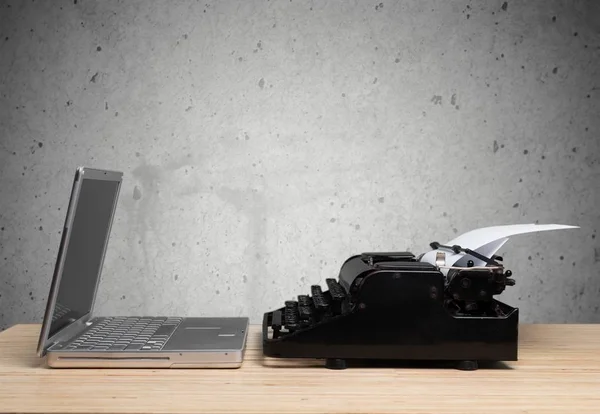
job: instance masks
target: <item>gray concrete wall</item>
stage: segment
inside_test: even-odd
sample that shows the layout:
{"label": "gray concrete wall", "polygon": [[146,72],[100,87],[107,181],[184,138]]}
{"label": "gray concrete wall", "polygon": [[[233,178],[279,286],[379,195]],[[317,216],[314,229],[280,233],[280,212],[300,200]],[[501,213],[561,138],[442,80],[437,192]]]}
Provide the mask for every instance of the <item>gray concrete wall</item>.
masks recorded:
{"label": "gray concrete wall", "polygon": [[125,179],[99,294],[97,312],[111,314],[248,315],[257,323],[263,313],[332,276],[348,256],[367,250],[428,250],[428,243],[487,225],[536,222],[580,225],[580,230],[521,236],[501,250],[518,283],[503,295],[505,301],[521,308],[523,322],[600,322],[600,209],[600,2],[592,1],[469,2],[465,1],[171,1],[10,1],[0,1],[0,278],[0,327],[41,320],[58,246],[74,168],[79,165],[123,170]]}

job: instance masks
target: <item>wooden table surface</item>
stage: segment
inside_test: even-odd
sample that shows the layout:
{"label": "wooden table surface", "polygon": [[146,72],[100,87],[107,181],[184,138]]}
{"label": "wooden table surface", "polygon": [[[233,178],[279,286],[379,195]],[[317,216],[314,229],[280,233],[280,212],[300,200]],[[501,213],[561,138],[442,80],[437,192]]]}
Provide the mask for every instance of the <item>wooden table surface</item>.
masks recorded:
{"label": "wooden table surface", "polygon": [[326,370],[318,361],[291,361],[266,359],[261,355],[260,328],[254,325],[251,330],[244,365],[236,370],[84,369],[48,369],[43,360],[34,356],[40,325],[18,325],[0,333],[0,412],[143,413],[225,412],[278,413],[296,412],[307,413],[319,412],[362,413],[388,412],[437,413],[500,413],[521,412],[600,413],[600,325],[524,325],[520,327],[520,361],[503,364],[499,367],[472,371],[432,368],[352,368],[341,371]]}

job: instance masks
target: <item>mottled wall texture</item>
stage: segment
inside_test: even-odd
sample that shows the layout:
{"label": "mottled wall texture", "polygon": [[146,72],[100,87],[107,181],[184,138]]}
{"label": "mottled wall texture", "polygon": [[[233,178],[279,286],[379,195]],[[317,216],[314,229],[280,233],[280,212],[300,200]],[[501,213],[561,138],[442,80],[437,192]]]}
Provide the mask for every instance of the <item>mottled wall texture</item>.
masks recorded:
{"label": "mottled wall texture", "polygon": [[421,254],[432,240],[446,241],[463,232],[488,225],[540,222],[579,225],[581,229],[519,236],[500,250],[518,282],[501,297],[521,309],[523,322],[600,322],[600,1],[375,1],[140,1],[55,1],[0,1],[0,326],[41,321],[56,256],[73,174],[77,165],[122,170],[125,177],[95,311],[105,314],[249,315],[256,324],[264,312],[336,274],[346,257],[367,250],[406,250]]}

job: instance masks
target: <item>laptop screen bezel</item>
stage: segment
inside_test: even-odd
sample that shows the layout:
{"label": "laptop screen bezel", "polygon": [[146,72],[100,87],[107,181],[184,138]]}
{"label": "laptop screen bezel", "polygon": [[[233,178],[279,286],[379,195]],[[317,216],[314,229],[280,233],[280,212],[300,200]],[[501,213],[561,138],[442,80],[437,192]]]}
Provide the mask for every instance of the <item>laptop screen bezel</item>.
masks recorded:
{"label": "laptop screen bezel", "polygon": [[[48,348],[74,327],[78,325],[82,327],[89,318],[94,306],[97,291],[99,286],[103,265],[121,186],[123,173],[118,171],[103,170],[84,167],[78,167],[75,174],[70,198],[56,261],[45,312],[40,333],[37,351],[38,356],[43,357],[46,353]],[[115,182],[117,187],[109,221],[109,225],[104,244],[99,268],[93,293],[93,297],[89,312],[58,331],[49,337],[54,311],[56,304],[66,256],[71,234],[72,225],[75,217],[81,189],[84,180],[98,180]]]}

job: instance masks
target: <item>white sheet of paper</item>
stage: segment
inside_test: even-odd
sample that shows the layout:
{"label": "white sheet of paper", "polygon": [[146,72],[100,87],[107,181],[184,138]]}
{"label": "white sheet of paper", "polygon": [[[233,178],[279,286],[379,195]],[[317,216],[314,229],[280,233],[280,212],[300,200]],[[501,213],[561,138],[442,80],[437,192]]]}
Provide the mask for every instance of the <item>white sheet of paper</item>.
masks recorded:
{"label": "white sheet of paper", "polygon": [[[468,248],[488,257],[496,253],[509,239],[509,237],[522,234],[546,231],[579,228],[578,226],[551,224],[521,224],[519,225],[511,225],[487,227],[473,230],[463,234],[443,244],[449,246],[458,245],[464,248]],[[462,267],[466,266],[468,260],[473,260],[475,266],[480,266],[485,265],[485,262],[470,255],[463,253],[456,254],[450,251],[443,249],[438,250],[432,250],[426,253],[421,257],[420,261],[430,263],[435,265],[435,260],[437,252],[444,252],[446,257],[446,266],[458,266]]]}

